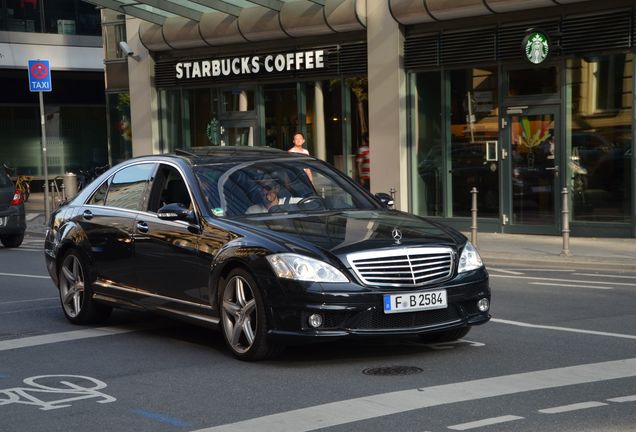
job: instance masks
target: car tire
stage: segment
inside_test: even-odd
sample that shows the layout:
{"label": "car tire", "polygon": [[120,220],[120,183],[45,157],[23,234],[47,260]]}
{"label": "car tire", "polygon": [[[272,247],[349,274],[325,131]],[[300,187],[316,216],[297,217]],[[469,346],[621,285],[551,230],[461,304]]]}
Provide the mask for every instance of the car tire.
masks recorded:
{"label": "car tire", "polygon": [[455,341],[462,338],[468,334],[471,328],[470,326],[465,326],[459,328],[436,333],[419,335],[420,341],[428,343],[438,343]]}
{"label": "car tire", "polygon": [[112,310],[110,306],[98,304],[93,300],[92,284],[94,280],[88,261],[80,251],[76,250],[71,250],[63,257],[59,272],[59,292],[61,304],[64,314],[69,321],[75,324],[89,324],[101,322],[108,318]]}
{"label": "car tire", "polygon": [[222,330],[225,340],[233,355],[242,360],[260,360],[272,357],[280,351],[280,347],[267,339],[268,321],[266,315],[266,310],[262,293],[256,282],[250,273],[240,268],[231,271],[229,275],[224,279],[220,296],[221,322]]}
{"label": "car tire", "polygon": [[19,247],[22,243],[24,238],[24,232],[18,234],[12,235],[1,236],[0,241],[4,247],[9,248],[15,248]]}

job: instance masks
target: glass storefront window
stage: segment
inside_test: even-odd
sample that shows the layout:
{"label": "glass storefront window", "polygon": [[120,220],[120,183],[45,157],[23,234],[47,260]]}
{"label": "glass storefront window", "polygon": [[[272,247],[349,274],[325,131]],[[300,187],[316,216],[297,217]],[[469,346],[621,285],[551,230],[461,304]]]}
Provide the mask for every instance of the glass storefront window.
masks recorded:
{"label": "glass storefront window", "polygon": [[183,133],[184,125],[182,121],[181,96],[182,92],[187,92],[187,90],[175,89],[169,90],[162,90],[159,92],[160,108],[160,126],[161,136],[160,147],[162,151],[168,153],[173,152],[179,148],[185,148],[184,144]]}
{"label": "glass storefront window", "polygon": [[570,152],[568,164],[568,176],[573,207],[572,220],[580,221],[631,222],[632,150],[632,121],[633,55],[629,53],[567,60],[570,127],[569,131]]}
{"label": "glass storefront window", "polygon": [[499,177],[500,167],[497,154],[499,129],[498,124],[498,109],[497,74],[495,68],[473,68],[449,72],[451,97],[450,104],[450,138],[451,150],[449,167],[451,187],[452,216],[471,216],[471,191],[473,187],[477,189],[479,217],[497,217],[499,213]]}
{"label": "glass storefront window", "polygon": [[109,114],[110,144],[110,157],[112,165],[118,163],[132,157],[132,132],[130,118],[130,98],[129,93],[123,93],[107,94],[107,99]]}
{"label": "glass storefront window", "polygon": [[254,110],[254,92],[251,90],[247,90],[238,88],[230,90],[223,91],[223,106],[224,112],[245,112]]}
{"label": "glass storefront window", "polygon": [[99,10],[93,5],[80,0],[5,0],[0,3],[0,30],[23,32],[38,32],[64,34],[101,35],[101,23]]}
{"label": "glass storefront window", "polygon": [[22,0],[6,0],[6,5],[0,13],[2,20],[0,30],[20,32],[42,32],[41,1],[37,0],[32,0],[28,1]]}
{"label": "glass storefront window", "polygon": [[283,150],[286,150],[292,146],[293,135],[299,128],[298,115],[297,92],[295,83],[288,83],[284,84],[275,84],[263,86],[263,91],[265,122],[265,145]]}
{"label": "glass storefront window", "polygon": [[190,129],[186,131],[185,144],[190,147],[210,146],[216,138],[212,136],[213,131],[209,131],[210,124],[214,119],[218,119],[218,90],[214,89],[193,89],[184,91],[183,106],[184,119],[190,124]]}
{"label": "glass storefront window", "polygon": [[412,135],[417,157],[413,160],[415,165],[412,170],[413,174],[413,211],[417,214],[427,216],[443,216],[444,154],[442,140],[442,95],[441,74],[437,72],[415,74],[415,93],[413,111],[416,115],[412,125]]}

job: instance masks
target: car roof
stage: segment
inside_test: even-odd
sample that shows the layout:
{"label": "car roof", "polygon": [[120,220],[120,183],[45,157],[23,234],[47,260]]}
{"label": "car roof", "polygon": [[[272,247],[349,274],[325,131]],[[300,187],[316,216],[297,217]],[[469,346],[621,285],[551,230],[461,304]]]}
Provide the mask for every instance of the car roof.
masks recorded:
{"label": "car roof", "polygon": [[270,159],[291,158],[297,159],[304,156],[299,154],[294,154],[281,150],[269,147],[223,146],[217,146],[213,147],[199,147],[186,150],[177,149],[174,154],[179,157],[186,159],[193,165],[201,165],[231,162],[258,161]]}

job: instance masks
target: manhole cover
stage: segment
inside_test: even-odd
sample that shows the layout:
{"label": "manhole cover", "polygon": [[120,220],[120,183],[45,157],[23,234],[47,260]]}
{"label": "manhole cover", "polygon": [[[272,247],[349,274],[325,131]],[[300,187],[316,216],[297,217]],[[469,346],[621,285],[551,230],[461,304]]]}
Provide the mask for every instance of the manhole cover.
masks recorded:
{"label": "manhole cover", "polygon": [[421,368],[409,366],[389,366],[387,367],[367,368],[361,372],[366,375],[391,376],[398,376],[418,374],[424,371]]}

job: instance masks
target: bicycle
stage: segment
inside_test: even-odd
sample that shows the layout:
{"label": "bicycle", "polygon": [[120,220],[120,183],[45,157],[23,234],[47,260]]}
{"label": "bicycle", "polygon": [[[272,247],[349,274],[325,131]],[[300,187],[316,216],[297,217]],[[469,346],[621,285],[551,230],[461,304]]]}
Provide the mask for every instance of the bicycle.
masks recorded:
{"label": "bicycle", "polygon": [[[15,182],[16,190],[21,196],[24,202],[28,201],[31,191],[30,182],[34,177],[26,175],[17,175]],[[15,168],[11,168],[4,164],[3,165],[6,173],[11,176],[16,172]]]}
{"label": "bicycle", "polygon": [[31,191],[30,181],[34,178],[31,176],[23,175],[19,175],[16,180],[16,189],[22,196],[24,202],[28,201]]}

